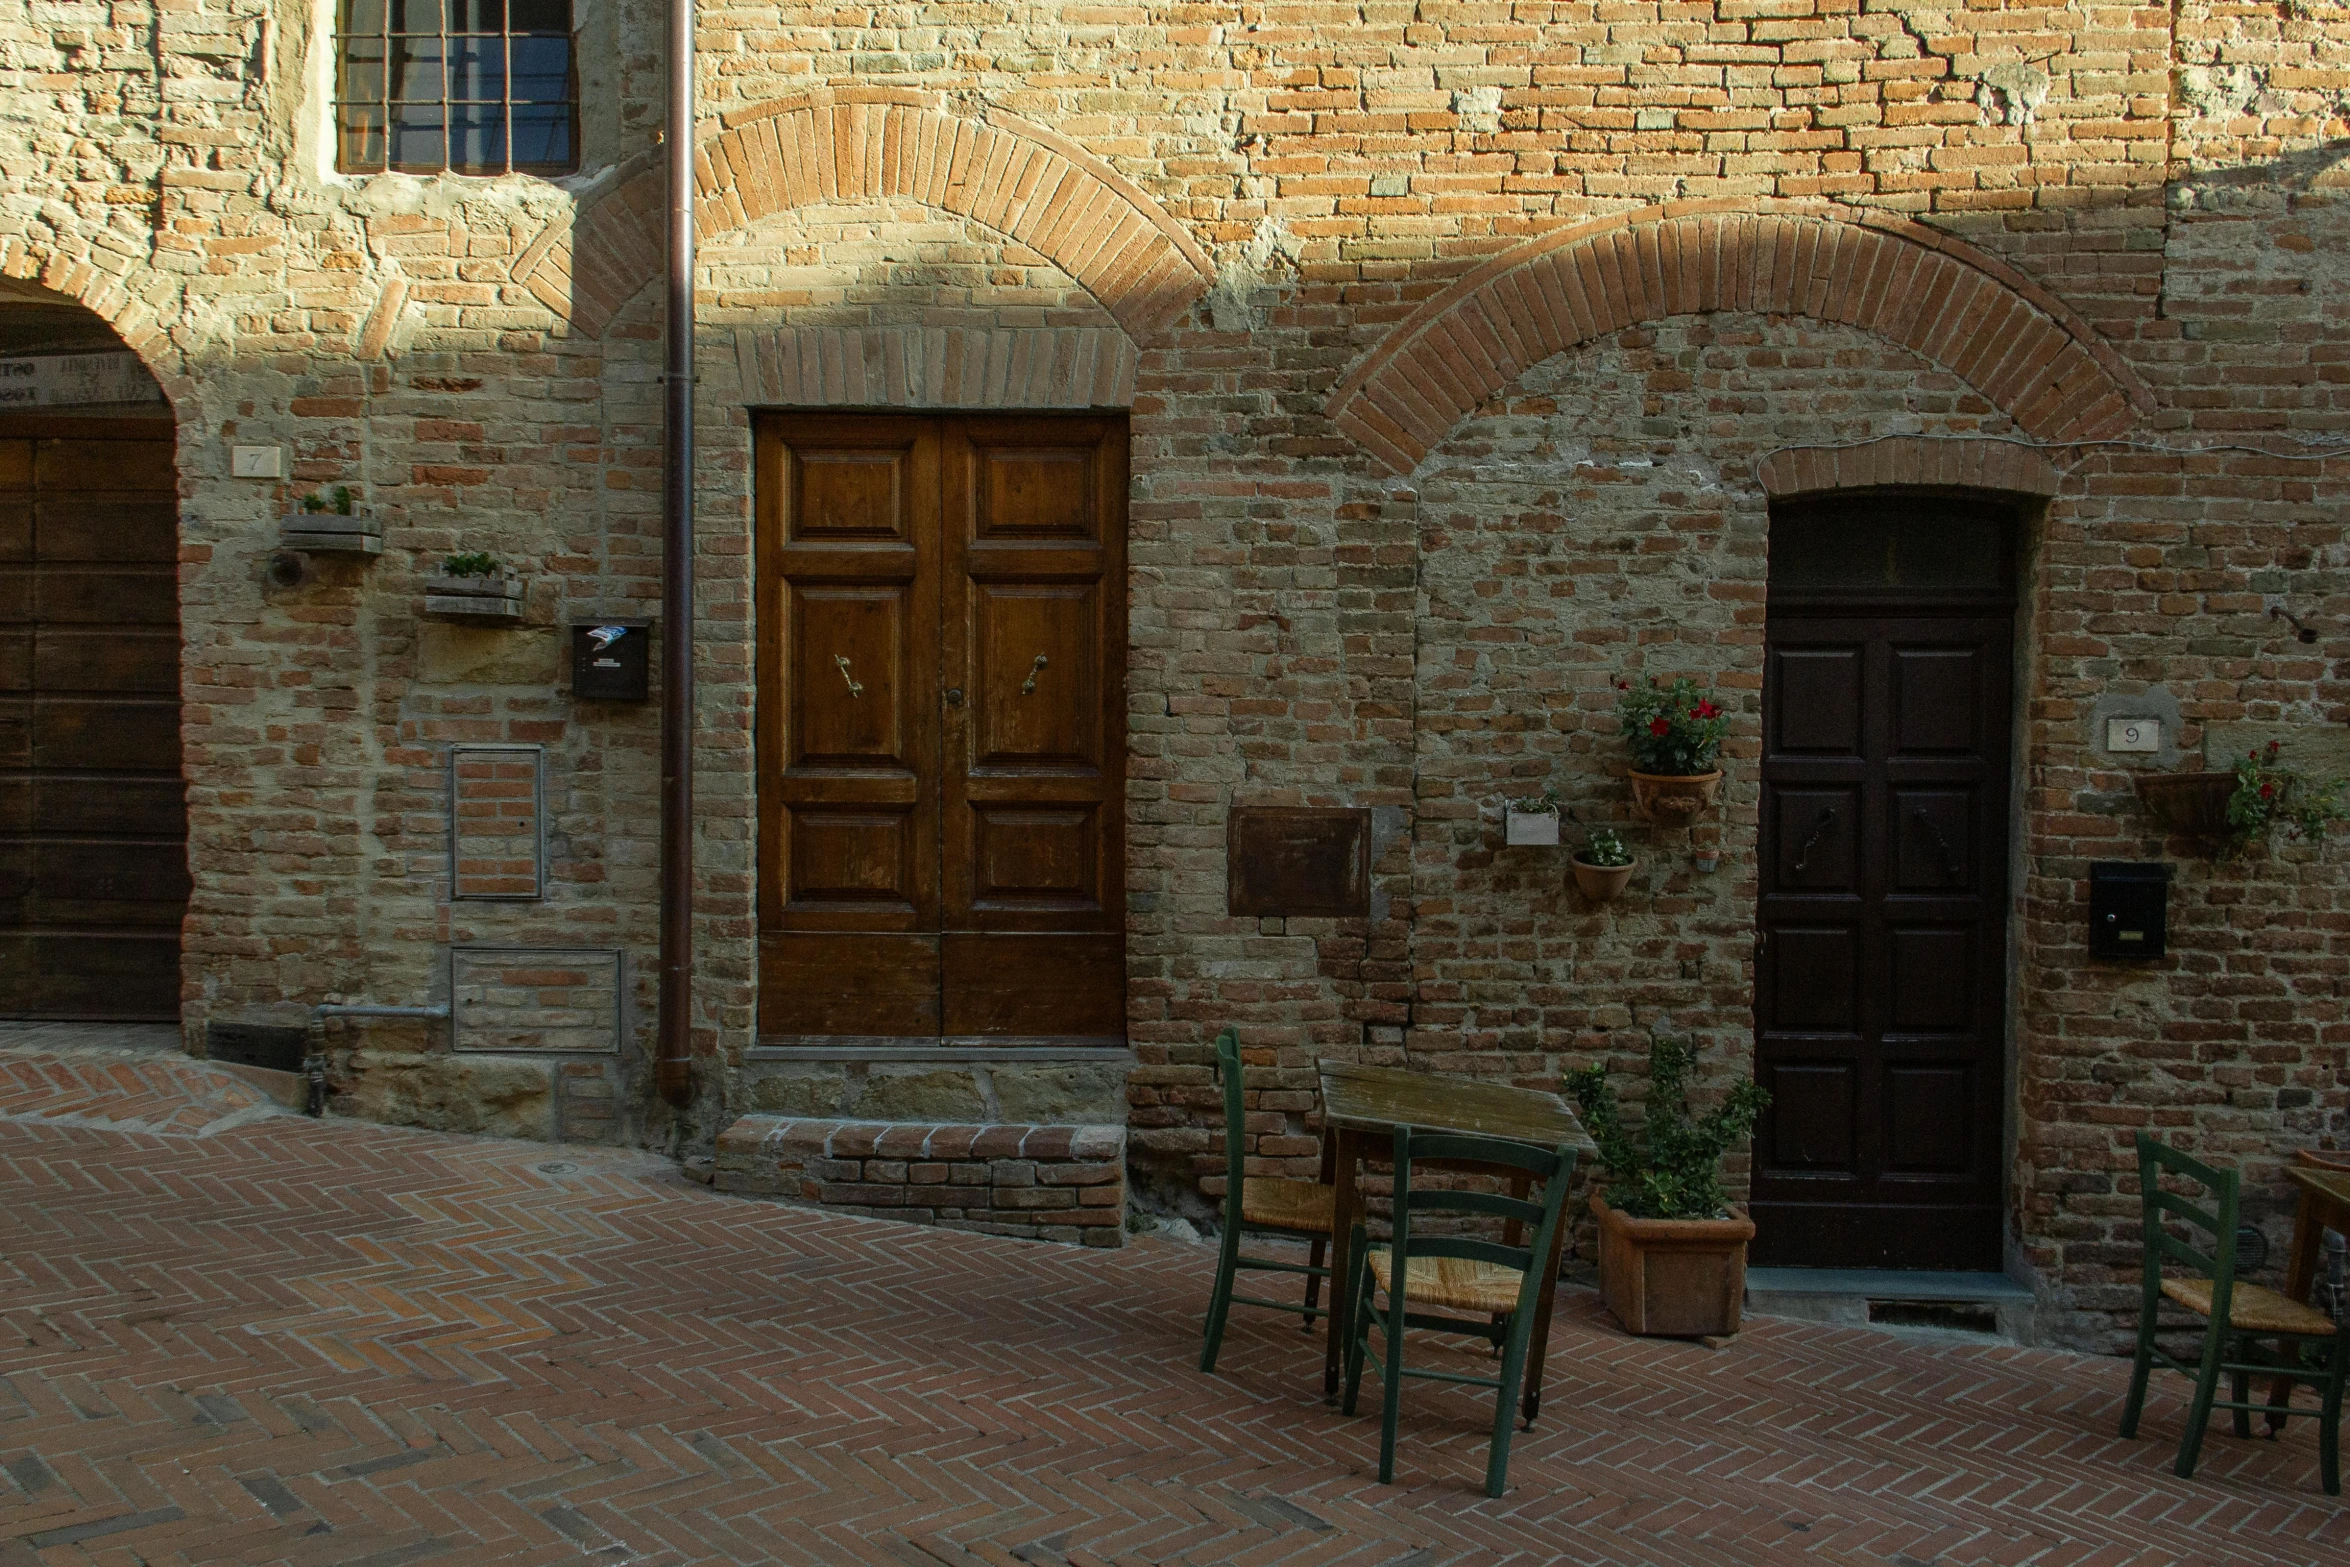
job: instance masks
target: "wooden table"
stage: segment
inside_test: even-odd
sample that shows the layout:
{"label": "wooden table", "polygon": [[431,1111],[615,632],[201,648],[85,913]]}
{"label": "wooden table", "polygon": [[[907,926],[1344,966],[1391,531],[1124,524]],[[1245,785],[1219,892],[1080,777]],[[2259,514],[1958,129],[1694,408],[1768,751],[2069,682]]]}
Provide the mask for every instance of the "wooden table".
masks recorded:
{"label": "wooden table", "polygon": [[[2287,1297],[2297,1302],[2310,1302],[2325,1229],[2332,1229],[2350,1236],[2350,1172],[2294,1165],[2283,1172],[2300,1190],[2288,1272]],[[2280,1379],[2272,1384],[2270,1403],[2288,1400],[2293,1383]],[[2285,1417],[2272,1415],[2265,1418],[2270,1430],[2281,1429]]]}
{"label": "wooden table", "polygon": [[[1325,1129],[1324,1166],[1336,1192],[1330,1253],[1333,1309],[1326,1351],[1325,1390],[1330,1397],[1338,1392],[1343,1349],[1352,1330],[1348,1245],[1363,1208],[1357,1175],[1361,1162],[1388,1155],[1397,1125],[1420,1131],[1472,1133],[1518,1141],[1551,1150],[1565,1143],[1586,1156],[1596,1151],[1570,1107],[1558,1095],[1467,1077],[1325,1062],[1319,1067]],[[1544,1355],[1558,1269],[1559,1244],[1568,1226],[1561,1220],[1550,1255],[1538,1264],[1545,1269],[1526,1375],[1522,1410],[1530,1422],[1538,1408]]]}

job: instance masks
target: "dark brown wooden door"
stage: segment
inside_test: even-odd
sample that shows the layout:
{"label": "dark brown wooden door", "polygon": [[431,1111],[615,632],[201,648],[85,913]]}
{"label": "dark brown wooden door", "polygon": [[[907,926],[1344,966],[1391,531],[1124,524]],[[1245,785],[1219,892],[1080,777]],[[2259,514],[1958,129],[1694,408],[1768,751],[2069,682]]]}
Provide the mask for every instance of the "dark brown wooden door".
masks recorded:
{"label": "dark brown wooden door", "polygon": [[[1936,498],[1882,497],[1775,513],[1765,679],[1755,1072],[1774,1099],[1756,1133],[1754,1169],[1755,1260],[1777,1265],[1988,1270],[2000,1268],[2012,617],[2011,522],[2005,513]],[[1952,554],[1954,529],[1971,547]]]}
{"label": "dark brown wooden door", "polygon": [[180,738],[176,475],[171,431],[152,422],[0,421],[0,1017],[169,1020],[179,1017],[180,929],[189,895]]}
{"label": "dark brown wooden door", "polygon": [[775,416],[760,423],[761,1034],[779,1038],[1067,1039],[1123,1037],[1123,723],[1125,426],[1113,419]]}

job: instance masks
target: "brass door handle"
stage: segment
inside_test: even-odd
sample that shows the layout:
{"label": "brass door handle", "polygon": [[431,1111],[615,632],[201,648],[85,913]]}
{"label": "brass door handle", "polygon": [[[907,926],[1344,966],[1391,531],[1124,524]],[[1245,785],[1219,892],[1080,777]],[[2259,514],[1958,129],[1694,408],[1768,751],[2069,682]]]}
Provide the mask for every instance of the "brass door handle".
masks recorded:
{"label": "brass door handle", "polygon": [[852,698],[860,698],[865,686],[853,678],[851,671],[851,661],[847,656],[835,654],[834,661],[848,687]]}
{"label": "brass door handle", "polygon": [[1032,694],[1037,687],[1037,675],[1048,666],[1047,655],[1040,653],[1035,657],[1028,676],[1020,688],[1021,695]]}

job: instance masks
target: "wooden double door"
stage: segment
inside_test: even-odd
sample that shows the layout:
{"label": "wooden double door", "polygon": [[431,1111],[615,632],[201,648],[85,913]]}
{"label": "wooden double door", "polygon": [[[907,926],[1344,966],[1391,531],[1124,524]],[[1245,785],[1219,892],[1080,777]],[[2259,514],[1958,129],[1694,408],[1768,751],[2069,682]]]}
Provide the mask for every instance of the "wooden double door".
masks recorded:
{"label": "wooden double door", "polygon": [[1773,1097],[1756,1133],[1752,1203],[1758,1264],[1996,1271],[2001,1266],[2015,519],[2003,508],[1941,497],[1889,495],[1779,508],[1773,514],[1766,650],[1756,997],[1756,1076]]}
{"label": "wooden double door", "polygon": [[774,1043],[850,1038],[921,1042],[1124,1041],[1123,785],[1127,433],[1124,419],[1090,417],[962,418],[772,414],[758,422],[760,1034]]}
{"label": "wooden double door", "polygon": [[168,421],[0,416],[0,1018],[174,1020],[179,1016],[181,926],[190,893],[181,761],[177,490],[172,427]]}

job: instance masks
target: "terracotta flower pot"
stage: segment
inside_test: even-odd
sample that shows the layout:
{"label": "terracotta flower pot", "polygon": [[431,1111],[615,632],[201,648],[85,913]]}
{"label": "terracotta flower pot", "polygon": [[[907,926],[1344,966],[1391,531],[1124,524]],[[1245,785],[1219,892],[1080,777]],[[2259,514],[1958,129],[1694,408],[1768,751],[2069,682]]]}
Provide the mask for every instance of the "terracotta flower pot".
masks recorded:
{"label": "terracotta flower pot", "polygon": [[1637,868],[1638,860],[1622,866],[1600,866],[1589,864],[1578,855],[1570,859],[1570,866],[1577,889],[1585,898],[1595,903],[1604,903],[1612,900],[1620,894]]}
{"label": "terracotta flower pot", "polygon": [[1756,1230],[1750,1218],[1733,1206],[1728,1218],[1712,1220],[1649,1219],[1621,1215],[1595,1195],[1590,1204],[1598,1228],[1600,1285],[1604,1303],[1629,1333],[1645,1336],[1699,1337],[1735,1334],[1741,1324],[1747,1247]]}
{"label": "terracotta flower pot", "polygon": [[2150,814],[2166,831],[2208,836],[2226,835],[2230,830],[2226,814],[2228,802],[2238,784],[2233,770],[2138,775],[2137,788]]}
{"label": "terracotta flower pot", "polygon": [[1660,775],[1630,771],[1634,811],[1644,819],[1671,825],[1685,825],[1717,800],[1724,774],[1720,769],[1708,773],[1692,775]]}

